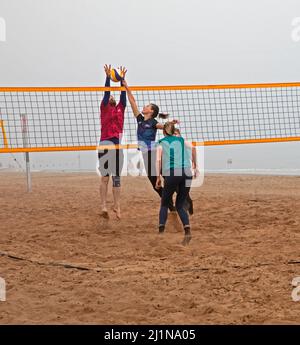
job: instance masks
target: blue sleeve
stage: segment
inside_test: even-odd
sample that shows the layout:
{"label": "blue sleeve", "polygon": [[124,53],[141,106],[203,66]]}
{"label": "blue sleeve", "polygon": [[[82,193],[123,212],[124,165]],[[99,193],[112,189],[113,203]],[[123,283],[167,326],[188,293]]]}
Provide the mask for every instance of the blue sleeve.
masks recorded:
{"label": "blue sleeve", "polygon": [[[103,99],[103,101],[102,101],[104,105],[107,105],[109,101],[110,95],[110,91],[105,91]],[[106,78],[105,87],[110,87],[110,78],[107,76]]]}
{"label": "blue sleeve", "polygon": [[152,126],[153,129],[156,129],[156,124],[157,126],[158,122],[156,119],[153,119]]}
{"label": "blue sleeve", "polygon": [[137,122],[145,120],[144,119],[144,118],[142,114],[139,114],[136,118]]}
{"label": "blue sleeve", "polygon": [[[126,91],[121,91],[120,101],[121,103],[124,107],[125,109],[126,105]],[[122,81],[121,79],[121,87],[123,86]]]}

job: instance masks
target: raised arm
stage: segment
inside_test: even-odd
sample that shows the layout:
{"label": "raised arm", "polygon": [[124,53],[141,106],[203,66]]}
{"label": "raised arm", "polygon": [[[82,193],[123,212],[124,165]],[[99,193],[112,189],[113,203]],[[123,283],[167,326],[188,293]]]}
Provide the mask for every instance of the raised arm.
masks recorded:
{"label": "raised arm", "polygon": [[[121,91],[120,100],[121,103],[124,107],[125,109],[126,105],[126,91]],[[121,66],[120,69],[122,75],[123,73],[123,78],[120,83],[122,88],[123,84],[123,79],[124,81],[127,72],[126,68]]]}
{"label": "raised arm", "polygon": [[[105,87],[110,87],[110,79],[111,65],[108,66],[106,63],[104,66],[104,69],[106,74],[106,78]],[[105,91],[104,96],[102,101],[105,106],[108,104],[110,96],[110,91]]]}
{"label": "raised arm", "polygon": [[127,83],[125,79],[122,82],[122,83],[125,88],[127,92],[128,99],[130,103],[131,107],[135,117],[137,117],[140,113],[137,106],[136,101],[130,89],[129,88]]}

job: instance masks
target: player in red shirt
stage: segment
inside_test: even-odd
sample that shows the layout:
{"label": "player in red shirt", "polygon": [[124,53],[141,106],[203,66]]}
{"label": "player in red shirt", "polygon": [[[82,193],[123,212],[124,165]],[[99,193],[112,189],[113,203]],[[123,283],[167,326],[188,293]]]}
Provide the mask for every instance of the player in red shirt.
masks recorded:
{"label": "player in red shirt", "polygon": [[[99,166],[99,170],[101,174],[100,194],[101,196],[101,216],[105,218],[109,218],[107,207],[107,196],[109,177],[111,174],[113,183],[113,189],[112,187],[114,203],[113,209],[118,219],[121,219],[120,202],[120,189],[121,185],[120,176],[123,166],[123,151],[117,147],[113,149],[102,149],[98,151]],[[101,136],[99,145],[119,145],[121,141],[122,137],[124,121],[124,116],[126,105],[126,91],[121,92],[120,100],[118,104],[112,95],[110,95],[110,91],[105,91],[105,93],[100,108]],[[110,87],[110,81],[111,65],[105,65],[104,68],[106,75],[105,87]],[[121,67],[121,71],[125,77],[127,70]]]}

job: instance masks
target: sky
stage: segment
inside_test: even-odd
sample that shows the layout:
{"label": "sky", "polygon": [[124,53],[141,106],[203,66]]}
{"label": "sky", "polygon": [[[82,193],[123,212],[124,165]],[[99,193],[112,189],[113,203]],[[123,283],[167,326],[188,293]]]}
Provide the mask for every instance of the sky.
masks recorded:
{"label": "sky", "polygon": [[98,85],[103,83],[102,67],[104,63],[125,65],[128,69],[128,81],[133,85],[207,84],[300,81],[300,75],[300,41],[296,42],[292,41],[292,20],[300,16],[300,4],[299,0],[159,0],[116,0],[112,1],[94,0],[0,0],[0,16],[6,20],[6,42],[0,45],[1,58],[0,79],[1,86],[54,85]]}
{"label": "sky", "polygon": [[[300,81],[300,0],[294,0],[150,0],[116,0],[112,1],[96,0],[0,0],[0,17],[5,21],[6,31],[6,42],[0,42],[0,86],[85,86],[104,85],[103,64],[108,63],[127,66],[128,71],[127,78],[129,85],[166,85],[217,84],[274,82],[287,82]],[[246,151],[253,159],[250,165],[259,167],[272,152],[274,161],[290,159],[285,165],[300,169],[299,143],[258,145],[212,148],[208,150],[209,156],[214,158],[207,161],[215,167],[219,158],[224,163],[228,157],[236,156],[235,161],[243,163]]]}

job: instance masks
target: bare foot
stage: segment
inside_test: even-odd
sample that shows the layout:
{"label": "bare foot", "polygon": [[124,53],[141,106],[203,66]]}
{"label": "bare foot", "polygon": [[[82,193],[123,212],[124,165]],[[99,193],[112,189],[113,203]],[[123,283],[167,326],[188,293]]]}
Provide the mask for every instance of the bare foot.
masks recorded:
{"label": "bare foot", "polygon": [[113,207],[113,210],[116,214],[117,219],[120,220],[121,220],[121,212],[119,207]]}
{"label": "bare foot", "polygon": [[109,215],[106,209],[103,209],[100,214],[100,218],[101,217],[105,219],[109,219]]}

